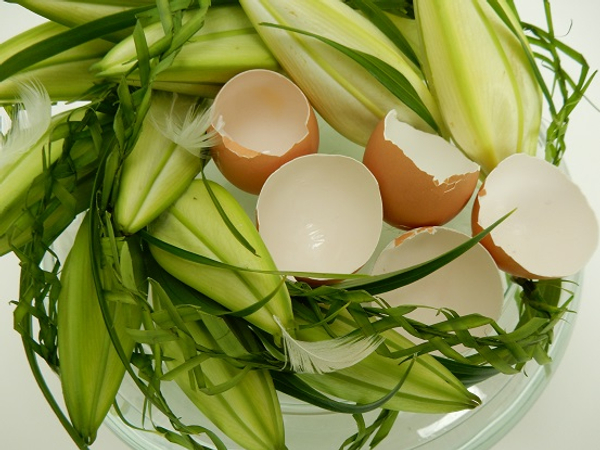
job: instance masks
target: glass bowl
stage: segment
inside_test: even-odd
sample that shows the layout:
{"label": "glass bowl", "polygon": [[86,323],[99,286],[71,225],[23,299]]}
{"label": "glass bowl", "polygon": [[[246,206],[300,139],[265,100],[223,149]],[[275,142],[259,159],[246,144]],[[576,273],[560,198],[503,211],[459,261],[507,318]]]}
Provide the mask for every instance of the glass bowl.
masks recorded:
{"label": "glass bowl", "polygon": [[[513,427],[534,403],[545,387],[567,346],[573,325],[574,313],[556,325],[554,341],[549,353],[554,362],[542,366],[533,361],[526,366],[522,373],[514,375],[496,375],[474,386],[469,389],[482,399],[482,405],[472,410],[438,415],[428,414],[400,413],[390,434],[377,448],[384,450],[411,450],[416,449],[439,450],[488,450]],[[331,450],[339,448],[345,439],[357,431],[352,416],[325,411],[282,395],[281,402],[286,430],[287,445],[289,450]],[[182,448],[168,442],[162,436],[126,426],[113,410],[107,418],[106,424],[121,440],[136,450],[174,450]],[[144,415],[144,398],[130,380],[126,379],[117,400],[125,419],[141,427],[143,420],[151,420]],[[176,413],[196,424],[215,429],[196,409],[175,386],[172,390],[165,390],[165,395],[174,407]],[[153,423],[168,427],[168,421],[153,413]],[[570,308],[574,311],[578,310],[580,296],[576,292]],[[507,304],[513,302],[514,288],[509,288],[506,295]],[[223,436],[223,440],[230,450],[242,450]],[[581,275],[571,279],[576,283],[581,283]],[[207,441],[202,443],[209,448],[215,448]],[[505,314],[512,314],[508,307]]]}
{"label": "glass bowl", "polygon": [[[481,398],[482,404],[474,409],[445,414],[400,413],[389,435],[377,448],[383,450],[411,450],[416,449],[439,450],[486,450],[501,439],[531,407],[542,392],[565,351],[570,337],[575,314],[571,314],[555,326],[553,343],[549,351],[552,363],[541,366],[533,360],[517,375],[496,375],[468,389]],[[286,431],[287,450],[331,450],[340,448],[345,440],[356,432],[356,423],[351,415],[328,412],[280,393],[280,399]],[[136,450],[174,450],[183,448],[167,441],[162,435],[145,430],[157,425],[170,429],[169,421],[157,411],[148,412],[143,395],[127,376],[117,399],[120,411],[111,410],[106,421],[108,427],[124,442]],[[165,383],[163,392],[172,409],[186,423],[204,426],[216,432],[230,450],[241,450],[239,446],[220,433],[197,409],[174,384]],[[346,140],[321,121],[321,152],[339,153],[361,159],[363,148]],[[518,321],[518,312],[514,297],[518,288],[516,284],[508,283],[505,293],[503,313],[498,323],[509,331]],[[211,165],[207,173],[209,177],[227,187],[252,217],[257,196],[244,193],[227,182]],[[569,280],[573,282],[570,292],[563,292],[560,304],[572,296],[569,310],[578,311],[580,297],[578,287],[583,279],[580,273]],[[470,234],[470,204],[447,226]],[[401,232],[386,225],[382,232],[379,246],[372,259],[362,270],[368,271],[382,248]],[[196,439],[208,448],[215,448],[207,438],[201,436]],[[377,411],[364,416],[368,424],[377,417]]]}

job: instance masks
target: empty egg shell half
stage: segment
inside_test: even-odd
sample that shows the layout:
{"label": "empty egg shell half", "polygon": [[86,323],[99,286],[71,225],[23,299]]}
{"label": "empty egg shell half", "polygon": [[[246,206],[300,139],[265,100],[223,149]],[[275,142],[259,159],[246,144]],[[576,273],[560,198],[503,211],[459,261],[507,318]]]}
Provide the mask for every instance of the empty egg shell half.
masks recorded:
{"label": "empty egg shell half", "polygon": [[384,210],[384,220],[392,226],[403,229],[444,224],[456,216],[468,202],[477,186],[479,174],[479,166],[470,160],[459,150],[441,137],[420,131],[397,119],[395,111],[391,110],[377,126],[371,136],[364,153],[363,162],[372,172],[379,182]]}
{"label": "empty egg shell half", "polygon": [[274,71],[258,69],[243,72],[230,79],[220,90],[213,103],[211,122],[212,128],[221,136],[220,143],[211,149],[212,156],[217,166],[225,178],[235,186],[249,193],[257,194],[269,175],[283,164],[298,156],[314,153],[318,150],[319,136],[317,120],[312,107],[300,89],[286,77]]}
{"label": "empty egg shell half", "polygon": [[350,157],[338,155],[315,154],[297,158],[283,165],[268,178],[258,197],[256,211],[259,232],[271,254],[279,270],[299,272],[348,274],[358,271],[371,257],[378,243],[382,228],[382,204],[376,179],[362,163]]}
{"label": "empty egg shell half", "polygon": [[[450,308],[461,315],[478,314],[497,320],[500,316],[504,299],[504,286],[502,273],[484,247],[477,243],[474,247],[436,271],[408,285],[379,295],[383,299],[392,306],[409,305],[424,305],[434,308]],[[411,267],[431,260],[467,241],[470,236],[446,227],[424,227],[409,231],[393,241],[384,249],[377,259],[372,270],[373,275],[384,274]],[[418,308],[407,316],[426,324],[432,324],[445,320],[435,309],[425,308]],[[472,329],[472,334],[481,336],[485,334],[486,327]]]}
{"label": "empty egg shell half", "polygon": [[486,228],[509,212],[515,210],[512,214],[481,241],[492,255],[501,269],[512,275],[533,279],[557,278],[573,275],[582,269],[594,253],[598,243],[598,224],[594,213],[582,192],[559,168],[540,158],[523,154],[515,154],[503,160],[490,172],[477,195],[472,214],[473,234]]}

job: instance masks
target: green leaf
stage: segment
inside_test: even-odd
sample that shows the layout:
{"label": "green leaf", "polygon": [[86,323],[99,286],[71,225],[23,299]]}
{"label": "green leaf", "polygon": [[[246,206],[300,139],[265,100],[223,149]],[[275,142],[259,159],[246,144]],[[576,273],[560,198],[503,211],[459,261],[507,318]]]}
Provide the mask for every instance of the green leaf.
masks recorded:
{"label": "green leaf", "polygon": [[340,450],[361,450],[368,442],[372,435],[373,437],[368,447],[371,449],[375,448],[389,433],[398,416],[399,412],[383,409],[371,425],[367,426],[364,419],[361,415],[353,415],[357,426],[357,433],[345,440]]}
{"label": "green leaf", "polygon": [[31,46],[4,61],[0,66],[0,82],[30,66],[76,46],[119,30],[135,25],[136,21],[136,15],[154,7],[150,5],[115,14],[75,27]]}
{"label": "green leaf", "polygon": [[[189,450],[210,450],[210,447],[206,447],[198,443],[185,433],[183,434],[171,431],[163,427],[156,427],[157,432],[161,433],[167,441],[171,442]],[[211,434],[213,437],[213,442],[218,450],[227,450],[223,443],[213,434]],[[207,432],[204,429],[200,432]]]}
{"label": "green leaf", "polygon": [[364,280],[347,280],[334,286],[340,289],[347,289],[352,290],[361,289],[373,295],[384,293],[412,283],[434,272],[458,257],[473,247],[479,242],[496,227],[502,223],[513,212],[510,212],[495,222],[489,227],[484,230],[464,243],[445,253],[436,258],[418,265],[408,268],[382,275],[372,276]]}
{"label": "green leaf", "polygon": [[[589,73],[589,66],[584,57],[579,53],[556,38],[554,30],[551,7],[549,0],[544,0],[544,5],[548,32],[528,23],[522,23],[521,27],[526,31],[530,31],[534,36],[523,37],[521,30],[514,25],[497,0],[487,0],[500,18],[515,35],[523,48],[539,86],[546,101],[552,120],[546,133],[546,159],[556,165],[559,164],[566,149],[565,137],[569,121],[570,114],[583,98],[597,72]],[[566,70],[561,60],[561,55],[565,55],[580,67],[578,81],[574,82]],[[540,61],[541,65],[551,70],[553,77],[548,84],[538,65],[536,59]],[[530,51],[529,45],[535,46],[547,54],[535,53]],[[559,93],[560,103],[555,98],[555,93]],[[510,4],[513,8],[515,12],[514,4]]]}
{"label": "green leaf", "polygon": [[217,395],[222,394],[228,390],[236,386],[252,369],[250,366],[244,366],[235,376],[220,384],[209,387],[202,388],[201,391],[208,395]]}
{"label": "green leaf", "polygon": [[[373,0],[377,7],[382,10],[398,16],[407,18],[414,19],[414,11],[413,0]],[[344,0],[345,2],[350,4],[350,6],[357,7],[356,1],[352,0]]]}
{"label": "green leaf", "polygon": [[467,387],[474,385],[491,377],[500,373],[496,368],[486,365],[475,365],[458,362],[450,359],[437,356],[434,357],[449,370]]}
{"label": "green leaf", "polygon": [[135,26],[133,34],[138,62],[138,70],[142,86],[147,86],[150,82],[150,57],[149,50],[142,25],[138,22]]}
{"label": "green leaf", "polygon": [[389,434],[399,414],[399,411],[391,411],[383,410],[380,415],[378,419],[378,428],[371,442],[371,448],[373,448],[382,442]]}
{"label": "green leaf", "polygon": [[139,343],[150,344],[155,344],[165,342],[173,341],[179,339],[178,336],[169,330],[156,329],[148,330],[140,330],[130,329],[126,331],[135,341]]}
{"label": "green leaf", "polygon": [[282,278],[281,281],[274,290],[265,297],[264,298],[248,307],[241,310],[230,312],[226,314],[235,317],[245,317],[250,315],[256,312],[268,303],[271,299],[277,295],[280,289],[283,285],[286,279]]}
{"label": "green leaf", "polygon": [[203,182],[212,201],[219,214],[227,228],[240,244],[254,255],[259,256],[254,248],[251,244],[236,227],[231,221],[213,191],[210,184],[207,180],[203,169],[201,172]]}
{"label": "green leaf", "polygon": [[211,355],[203,354],[199,354],[194,357],[187,360],[173,369],[164,374],[161,378],[161,380],[171,381],[174,380],[183,373],[187,372],[195,368],[201,364],[208,359],[212,357]]}
{"label": "green leaf", "polygon": [[400,30],[395,25],[383,12],[382,8],[373,1],[371,0],[353,0],[353,4],[380,29],[413,64],[418,68],[421,66],[420,61],[407,40]]}
{"label": "green leaf", "polygon": [[312,272],[295,272],[271,270],[264,270],[248,268],[229,264],[209,258],[204,256],[172,245],[153,236],[144,230],[139,230],[139,236],[150,244],[160,249],[170,253],[185,260],[208,266],[235,271],[256,273],[287,276],[286,275],[304,278],[323,278],[340,279],[363,278],[368,278],[368,276],[363,274],[316,273]]}

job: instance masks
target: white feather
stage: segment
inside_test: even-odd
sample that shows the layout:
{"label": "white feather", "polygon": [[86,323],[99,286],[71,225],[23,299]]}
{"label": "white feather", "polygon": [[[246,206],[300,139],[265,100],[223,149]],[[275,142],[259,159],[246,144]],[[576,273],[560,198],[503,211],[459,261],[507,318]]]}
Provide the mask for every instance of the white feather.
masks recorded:
{"label": "white feather", "polygon": [[149,119],[152,124],[163,136],[196,156],[201,156],[201,150],[215,145],[218,141],[218,136],[215,130],[209,131],[211,117],[209,108],[202,109],[192,106],[188,109],[184,115],[175,110],[175,106],[177,102],[177,94],[174,93],[170,108],[162,108],[151,110]]}
{"label": "white feather", "polygon": [[51,123],[52,112],[51,107],[51,101],[46,90],[40,83],[34,82],[20,85],[19,92],[22,106],[18,112],[7,134],[0,139],[0,167],[10,163],[37,143],[47,131]]}
{"label": "white feather", "polygon": [[355,337],[343,337],[313,342],[296,340],[287,332],[277,317],[274,317],[282,332],[284,352],[289,366],[295,373],[325,373],[337,371],[354,365],[361,361],[373,352],[384,340],[379,336],[372,336],[359,338]]}

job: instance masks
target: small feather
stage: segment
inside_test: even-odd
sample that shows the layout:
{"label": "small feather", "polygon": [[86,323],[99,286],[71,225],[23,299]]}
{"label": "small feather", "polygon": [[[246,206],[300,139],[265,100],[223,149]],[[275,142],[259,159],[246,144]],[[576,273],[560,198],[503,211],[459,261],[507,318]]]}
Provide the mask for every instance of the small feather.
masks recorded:
{"label": "small feather", "polygon": [[348,336],[315,342],[296,340],[285,329],[277,317],[274,317],[282,332],[284,352],[289,366],[295,373],[314,373],[318,374],[332,372],[352,366],[361,361],[373,352],[384,341],[380,336],[356,337]]}
{"label": "small feather", "polygon": [[210,123],[210,108],[200,108],[192,106],[186,111],[185,115],[178,112],[175,108],[177,101],[177,94],[174,93],[170,108],[162,108],[151,111],[149,119],[153,126],[163,134],[163,136],[196,156],[201,156],[201,150],[215,145],[218,141],[218,136],[215,130],[209,131]]}
{"label": "small feather", "polygon": [[50,125],[52,112],[51,107],[51,101],[46,90],[40,83],[34,82],[21,85],[19,91],[22,105],[15,118],[7,134],[0,141],[0,166],[6,165],[37,143],[47,131]]}

